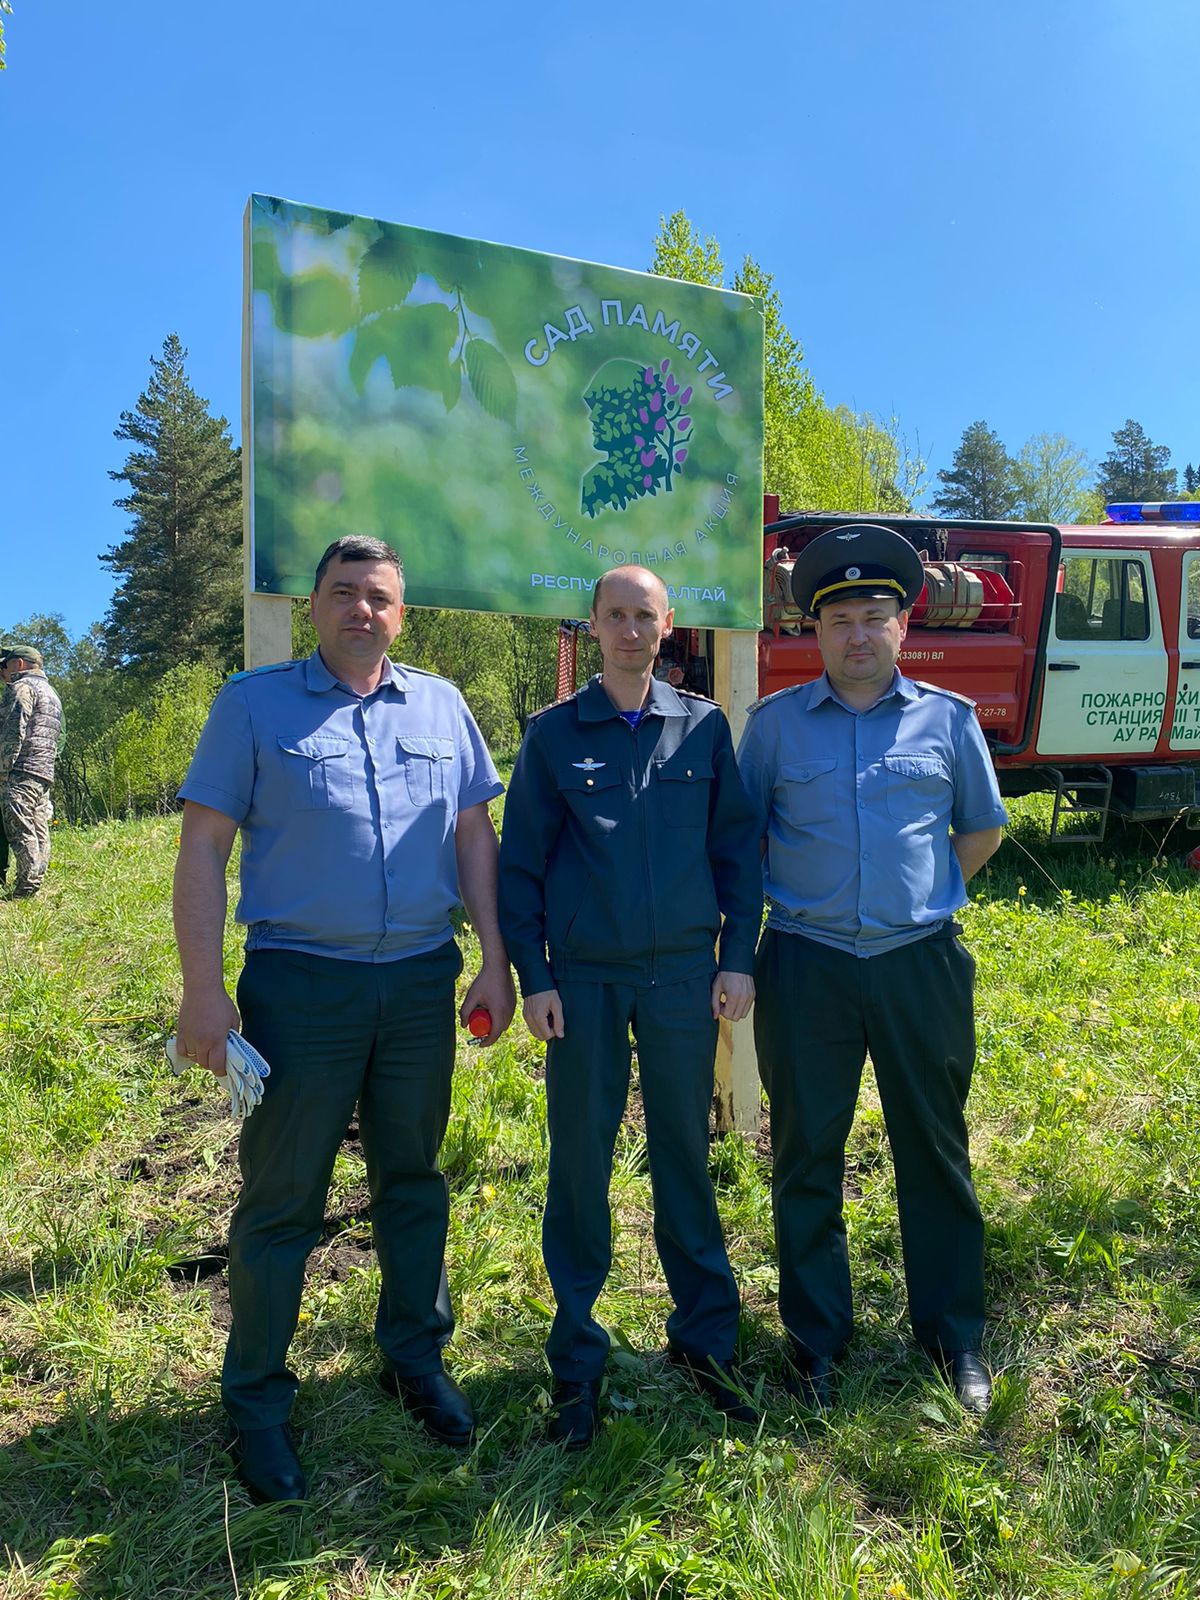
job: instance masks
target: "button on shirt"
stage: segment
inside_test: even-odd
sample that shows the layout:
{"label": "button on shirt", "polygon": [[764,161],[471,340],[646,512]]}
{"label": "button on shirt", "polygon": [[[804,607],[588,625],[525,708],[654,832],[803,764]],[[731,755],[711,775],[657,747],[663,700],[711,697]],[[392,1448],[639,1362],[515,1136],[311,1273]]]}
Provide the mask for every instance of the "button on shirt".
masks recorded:
{"label": "button on shirt", "polygon": [[769,925],[867,958],[924,937],[952,918],[967,900],[962,874],[950,842],[950,830],[967,833],[1000,827],[1007,821],[988,750],[970,701],[905,677],[896,671],[891,688],[868,711],[855,711],[836,694],[826,677],[768,698],[752,710],[739,749],[738,764],[767,841],[764,876]]}
{"label": "button on shirt", "polygon": [[445,679],[384,660],[380,686],[364,697],[335,679],[316,652],[307,659],[240,675],[227,683],[215,701],[179,796],[229,815],[242,828],[241,895],[236,918],[248,926],[246,949],[279,948],[366,962],[389,961],[430,951],[451,937],[450,913],[459,902],[454,830],[459,812],[503,792],[482,736],[458,690]]}

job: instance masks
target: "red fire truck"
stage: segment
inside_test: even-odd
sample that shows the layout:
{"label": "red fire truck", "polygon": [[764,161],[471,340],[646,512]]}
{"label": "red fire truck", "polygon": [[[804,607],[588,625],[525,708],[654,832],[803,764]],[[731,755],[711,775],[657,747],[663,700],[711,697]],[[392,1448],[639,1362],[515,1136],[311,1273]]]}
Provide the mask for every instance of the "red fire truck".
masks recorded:
{"label": "red fire truck", "polygon": [[[1048,789],[1054,797],[1051,838],[1101,839],[1110,814],[1147,821],[1178,816],[1200,828],[1200,502],[1110,506],[1105,524],[1086,526],[947,520],[923,516],[779,514],[777,499],[767,496],[764,535],[764,627],[759,637],[758,672],[761,695],[816,677],[822,668],[814,633],[792,600],[790,577],[796,554],[829,527],[860,521],[880,522],[910,539],[928,565],[926,586],[912,613],[900,666],[908,675],[951,688],[975,701],[1005,795]],[[711,692],[712,638],[699,630],[682,630],[664,648],[664,668],[696,689]],[[1069,811],[1084,811],[1095,823],[1060,835],[1060,820]]]}

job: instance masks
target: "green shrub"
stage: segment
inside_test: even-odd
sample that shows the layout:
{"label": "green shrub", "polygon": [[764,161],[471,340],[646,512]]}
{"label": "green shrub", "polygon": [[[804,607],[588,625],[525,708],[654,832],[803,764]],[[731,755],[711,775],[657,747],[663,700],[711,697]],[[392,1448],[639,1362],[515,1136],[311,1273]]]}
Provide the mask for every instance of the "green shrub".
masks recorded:
{"label": "green shrub", "polygon": [[106,815],[133,815],[170,809],[191,760],[198,739],[222,679],[217,669],[205,663],[183,664],[169,670],[155,686],[147,702],[128,711],[89,751],[93,794],[98,808]]}

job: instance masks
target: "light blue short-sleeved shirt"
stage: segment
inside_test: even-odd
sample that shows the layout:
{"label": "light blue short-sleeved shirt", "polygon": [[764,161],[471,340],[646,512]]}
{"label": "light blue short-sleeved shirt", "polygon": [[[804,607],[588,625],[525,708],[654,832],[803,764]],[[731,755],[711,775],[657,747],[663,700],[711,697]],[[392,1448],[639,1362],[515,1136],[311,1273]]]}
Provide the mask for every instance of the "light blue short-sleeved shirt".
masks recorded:
{"label": "light blue short-sleeved shirt", "polygon": [[365,962],[384,962],[425,953],[451,938],[451,911],[460,903],[455,848],[457,814],[502,792],[493,763],[471,713],[454,684],[431,674],[386,662],[378,689],[364,698],[332,676],[317,651],[308,659],[238,675],[223,687],[211,711],[179,796],[230,816],[241,827],[241,894],[236,918],[248,926],[246,950],[278,948]]}
{"label": "light blue short-sleeved shirt", "polygon": [[868,958],[924,937],[952,918],[966,901],[965,886],[949,834],[990,830],[1007,822],[990,756],[971,703],[942,689],[905,678],[897,670],[890,690],[867,711],[857,712],[840,699],[824,674],[815,682],[766,698],[750,714],[738,752],[739,767],[768,843],[763,870],[769,925]]}

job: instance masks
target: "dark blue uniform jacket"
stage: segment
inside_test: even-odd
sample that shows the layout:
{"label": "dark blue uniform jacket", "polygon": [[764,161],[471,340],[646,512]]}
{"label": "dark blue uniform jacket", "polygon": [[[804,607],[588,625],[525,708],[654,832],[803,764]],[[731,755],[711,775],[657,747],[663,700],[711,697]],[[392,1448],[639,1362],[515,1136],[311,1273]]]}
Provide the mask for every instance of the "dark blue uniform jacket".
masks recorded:
{"label": "dark blue uniform jacket", "polygon": [[652,680],[645,718],[635,730],[621,717],[597,677],[571,698],[536,714],[528,726],[507,794],[500,852],[500,922],[524,995],[554,989],[558,978],[643,985],[676,982],[712,970],[719,937],[721,970],[751,974],[762,911],[760,828],[739,776],[726,717],[715,703]]}

